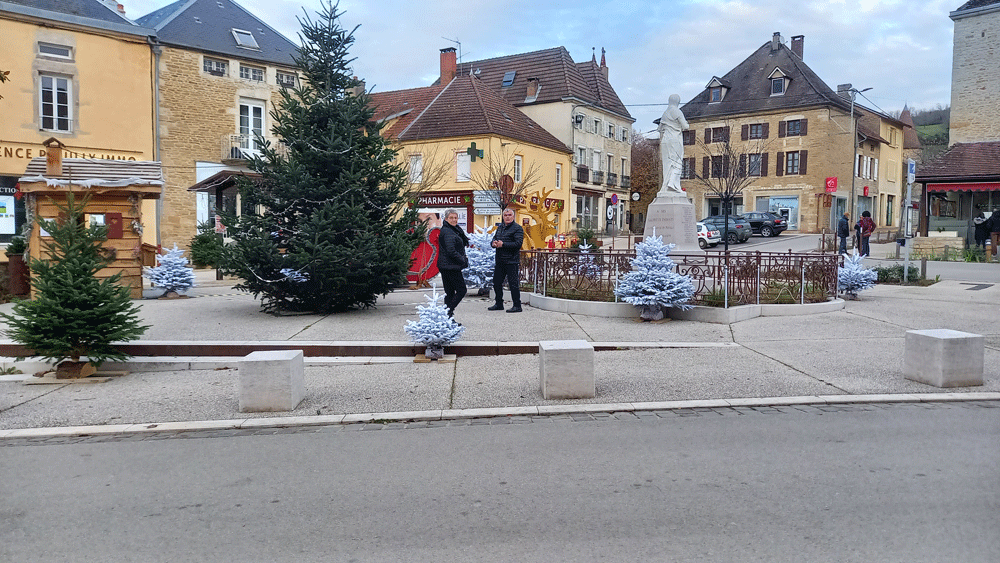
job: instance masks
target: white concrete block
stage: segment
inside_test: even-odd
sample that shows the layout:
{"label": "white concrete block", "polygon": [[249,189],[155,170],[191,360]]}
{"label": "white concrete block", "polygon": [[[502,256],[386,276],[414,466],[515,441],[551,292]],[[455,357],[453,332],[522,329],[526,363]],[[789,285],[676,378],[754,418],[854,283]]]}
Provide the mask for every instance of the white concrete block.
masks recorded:
{"label": "white concrete block", "polygon": [[287,411],[295,409],[304,397],[304,356],[302,350],[256,351],[244,357],[239,364],[240,391],[239,400],[239,411],[244,412]]}
{"label": "white concrete block", "polygon": [[546,399],[577,398],[593,398],[596,394],[594,367],[594,348],[591,343],[583,340],[567,340],[563,341],[539,341],[540,387],[542,396]]}
{"label": "white concrete block", "polygon": [[903,372],[905,378],[936,387],[983,386],[985,351],[984,336],[947,329],[929,329],[906,331]]}

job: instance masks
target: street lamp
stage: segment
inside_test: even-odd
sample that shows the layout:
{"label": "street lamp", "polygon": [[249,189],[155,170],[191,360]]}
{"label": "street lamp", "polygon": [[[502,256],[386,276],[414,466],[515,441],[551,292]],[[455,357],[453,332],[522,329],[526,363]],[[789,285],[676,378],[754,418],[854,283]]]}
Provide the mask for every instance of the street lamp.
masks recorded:
{"label": "street lamp", "polygon": [[858,139],[856,123],[854,116],[855,99],[857,94],[871,90],[871,87],[860,90],[852,87],[849,91],[851,95],[851,108],[850,112],[851,118],[851,128],[853,136],[852,147],[851,162],[849,166],[849,171],[852,177],[849,207],[850,216],[857,221],[856,210],[856,179],[855,166],[857,166]]}

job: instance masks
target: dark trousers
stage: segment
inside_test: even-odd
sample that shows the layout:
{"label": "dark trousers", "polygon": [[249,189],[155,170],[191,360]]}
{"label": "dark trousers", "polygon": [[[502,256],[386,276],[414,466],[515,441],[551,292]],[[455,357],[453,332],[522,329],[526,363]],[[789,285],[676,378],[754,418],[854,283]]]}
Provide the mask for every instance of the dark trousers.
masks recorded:
{"label": "dark trousers", "polygon": [[502,305],[503,303],[503,283],[506,278],[511,295],[513,306],[517,307],[521,306],[519,284],[519,263],[496,263],[495,268],[493,282],[496,303]]}
{"label": "dark trousers", "polygon": [[869,242],[870,236],[861,236],[861,247],[860,254],[865,256],[869,256],[870,254]]}
{"label": "dark trousers", "polygon": [[444,303],[449,310],[449,314],[453,314],[458,305],[467,293],[467,287],[461,270],[450,270],[440,270],[443,285],[445,294]]}
{"label": "dark trousers", "polygon": [[839,254],[846,254],[847,250],[847,236],[845,235],[843,236],[839,236]]}

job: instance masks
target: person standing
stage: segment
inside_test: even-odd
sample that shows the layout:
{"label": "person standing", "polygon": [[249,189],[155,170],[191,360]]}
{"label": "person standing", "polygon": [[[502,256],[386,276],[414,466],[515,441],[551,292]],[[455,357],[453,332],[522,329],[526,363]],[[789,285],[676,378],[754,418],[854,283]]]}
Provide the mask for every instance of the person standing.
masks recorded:
{"label": "person standing", "polygon": [[519,266],[520,250],[523,243],[524,233],[523,228],[514,221],[515,216],[514,209],[507,208],[502,211],[502,222],[497,229],[491,244],[496,249],[495,264],[493,283],[496,303],[487,310],[494,311],[503,310],[503,283],[506,278],[513,303],[507,313],[515,313],[522,312],[519,285]]}
{"label": "person standing", "polygon": [[441,227],[438,243],[439,247],[439,255],[437,261],[437,266],[440,271],[445,294],[444,303],[448,309],[449,316],[454,316],[455,310],[466,294],[467,289],[462,270],[468,266],[468,261],[465,250],[469,244],[469,239],[467,235],[458,225],[458,212],[454,209],[446,209],[445,214],[445,220]]}
{"label": "person standing", "polygon": [[986,218],[984,213],[980,212],[977,217],[973,218],[975,244],[977,249],[981,247],[985,250],[986,242],[989,238],[990,226],[990,221]]}
{"label": "person standing", "polygon": [[876,228],[876,224],[871,217],[871,213],[867,210],[862,213],[862,217],[859,223],[860,227],[861,245],[861,254],[864,256],[869,256],[870,254],[869,240],[871,236]]}
{"label": "person standing", "polygon": [[998,247],[1000,247],[1000,208],[995,208],[992,213],[991,217],[989,219],[991,227],[991,238],[990,242],[991,248],[991,253],[994,257],[998,255]]}
{"label": "person standing", "polygon": [[837,232],[839,239],[839,254],[846,254],[847,250],[847,237],[850,236],[850,232],[849,213],[845,212],[838,223]]}

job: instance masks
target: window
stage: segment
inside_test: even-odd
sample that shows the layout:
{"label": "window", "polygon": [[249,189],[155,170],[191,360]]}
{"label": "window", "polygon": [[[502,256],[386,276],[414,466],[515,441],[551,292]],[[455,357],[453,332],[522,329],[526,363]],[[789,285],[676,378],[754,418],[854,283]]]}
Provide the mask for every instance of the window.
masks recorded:
{"label": "window", "polygon": [[628,142],[628,131],[626,128],[622,127],[621,129],[620,127],[621,133],[621,142]]}
{"label": "window", "polygon": [[587,166],[586,151],[586,147],[578,147],[577,161],[576,163],[581,166]]}
{"label": "window", "polygon": [[560,189],[562,181],[562,165],[557,162],[555,173],[556,173],[555,180],[555,185],[556,189]]}
{"label": "window", "polygon": [[720,102],[722,99],[722,88],[718,86],[710,88],[710,102]]}
{"label": "window", "polygon": [[683,130],[682,133],[682,141],[683,145],[695,145],[695,130]]}
{"label": "window", "polygon": [[750,124],[749,127],[749,139],[763,139],[763,124]]}
{"label": "window", "polygon": [[417,184],[422,182],[422,154],[415,154],[410,156],[410,168],[409,179],[410,183]]}
{"label": "window", "polygon": [[238,46],[249,49],[259,50],[259,46],[251,32],[233,28],[232,33]]}
{"label": "window", "polygon": [[716,127],[714,128],[707,128],[705,131],[705,140],[706,144],[711,143],[727,142],[729,139],[729,127]]}
{"label": "window", "polygon": [[456,178],[456,182],[467,182],[471,180],[471,155],[467,153],[456,153],[456,165],[457,169]]}
{"label": "window", "polygon": [[264,82],[264,69],[262,68],[240,64],[240,78],[260,82]]}
{"label": "window", "polygon": [[205,56],[203,64],[203,70],[207,73],[217,76],[226,76],[228,73],[228,61],[206,57]]}
{"label": "window", "polygon": [[682,159],[682,164],[681,179],[693,179],[695,176],[695,158],[686,158]]}
{"label": "window", "polygon": [[599,133],[601,129],[600,124],[601,126],[601,121],[598,117],[593,120],[593,129],[590,131],[593,133]]}
{"label": "window", "polygon": [[614,169],[613,165],[614,161],[614,158],[612,154],[607,154],[607,169],[606,169],[608,173],[612,173]]}
{"label": "window", "polygon": [[782,77],[771,78],[771,95],[780,95],[784,93],[785,89],[785,79]]}
{"label": "window", "polygon": [[523,164],[521,156],[516,155],[514,158],[514,181],[518,183],[522,181],[522,164]]}
{"label": "window", "polygon": [[276,84],[282,87],[287,88],[294,88],[296,85],[296,75],[291,73],[281,72],[283,71],[276,71]]}
{"label": "window", "polygon": [[785,175],[795,175],[800,174],[800,153],[797,151],[786,152],[786,156]]}
{"label": "window", "polygon": [[576,114],[573,119],[573,125],[575,129],[583,129],[583,124],[587,117],[583,114]]}
{"label": "window", "polygon": [[609,123],[608,126],[607,133],[607,137],[613,139],[614,139],[615,135],[615,128],[614,124]]}
{"label": "window", "polygon": [[723,156],[711,156],[711,178],[719,178],[724,176],[724,160]]}
{"label": "window", "polygon": [[72,59],[72,49],[66,46],[44,43],[38,43],[38,54],[63,59]]}
{"label": "window", "polygon": [[505,73],[503,78],[502,87],[510,87],[514,82],[516,74],[516,71],[509,71]]}
{"label": "window", "polygon": [[260,147],[260,139],[262,139],[264,132],[264,117],[265,113],[263,101],[244,101],[240,103],[239,111],[240,113],[240,124],[241,148],[256,152]]}
{"label": "window", "polygon": [[628,176],[630,172],[627,161],[625,157],[621,158],[621,172],[620,172],[622,176]]}
{"label": "window", "polygon": [[65,132],[72,132],[71,97],[71,83],[70,78],[47,75],[40,75],[40,107],[41,129],[46,130]]}
{"label": "window", "polygon": [[786,122],[786,136],[800,136],[802,127],[802,120],[790,120]]}
{"label": "window", "polygon": [[762,166],[762,156],[759,152],[755,154],[748,154],[748,176],[761,176]]}

